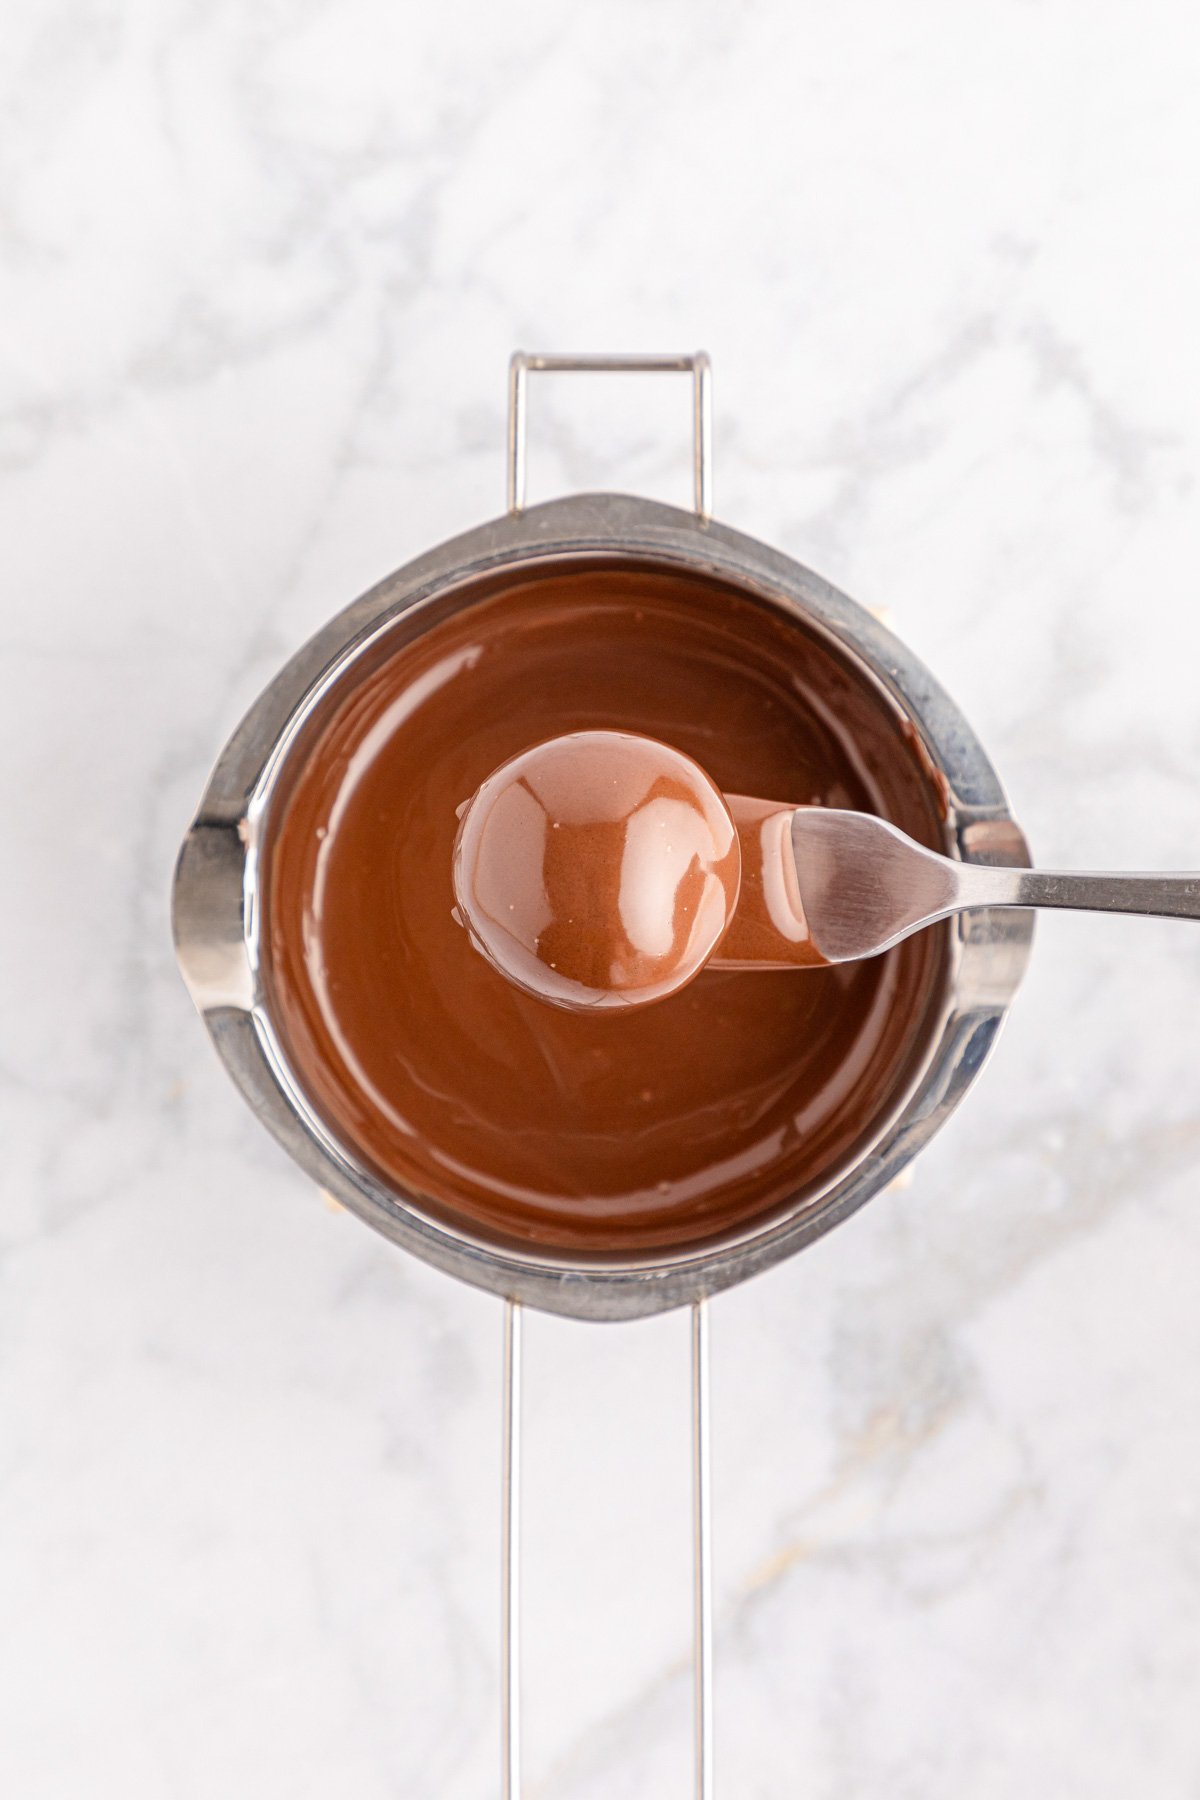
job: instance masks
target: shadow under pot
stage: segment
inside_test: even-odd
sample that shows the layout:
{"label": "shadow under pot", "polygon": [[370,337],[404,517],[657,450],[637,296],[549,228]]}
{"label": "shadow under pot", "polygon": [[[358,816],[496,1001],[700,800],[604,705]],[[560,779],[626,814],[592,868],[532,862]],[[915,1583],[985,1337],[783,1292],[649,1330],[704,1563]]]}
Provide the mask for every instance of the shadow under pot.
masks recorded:
{"label": "shadow under pot", "polygon": [[460,807],[499,764],[548,737],[593,728],[649,734],[694,757],[723,791],[876,813],[931,848],[981,861],[1028,861],[994,774],[966,725],[920,665],[871,618],[806,571],[736,533],[648,503],[608,496],[560,502],[485,527],[395,576],[325,629],[264,695],[227,750],[182,855],[176,913],[182,963],[222,1054],[265,1122],[325,1188],[396,1240],[454,1274],[533,1305],[588,1317],[634,1317],[700,1298],[786,1256],[884,1187],[948,1114],[979,1068],[1019,979],[1031,932],[1027,914],[980,913],[925,931],[871,962],[802,971],[705,971],[680,992],[643,1009],[595,1014],[554,1009],[514,987],[475,950],[455,915],[451,863]]}

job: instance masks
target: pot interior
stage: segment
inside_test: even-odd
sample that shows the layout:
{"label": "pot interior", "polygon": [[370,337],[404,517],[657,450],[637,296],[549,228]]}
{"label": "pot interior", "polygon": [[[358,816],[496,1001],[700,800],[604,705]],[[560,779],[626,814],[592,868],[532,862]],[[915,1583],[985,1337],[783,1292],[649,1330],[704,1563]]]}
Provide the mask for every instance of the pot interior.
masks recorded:
{"label": "pot interior", "polygon": [[459,808],[498,764],[551,735],[588,728],[636,731],[660,738],[695,758],[724,790],[785,802],[854,807],[886,818],[932,849],[949,847],[944,782],[897,705],[860,661],[787,601],[749,593],[727,580],[662,561],[583,558],[515,564],[405,610],[332,682],[278,768],[259,827],[261,1005],[299,1095],[346,1154],[407,1206],[480,1244],[579,1265],[634,1266],[745,1238],[813,1203],[868,1152],[903,1106],[932,1050],[945,1012],[952,958],[950,927],[923,932],[871,963],[808,971],[706,972],[670,999],[621,1015],[563,1013],[515,989],[474,950],[453,912],[451,857]]}

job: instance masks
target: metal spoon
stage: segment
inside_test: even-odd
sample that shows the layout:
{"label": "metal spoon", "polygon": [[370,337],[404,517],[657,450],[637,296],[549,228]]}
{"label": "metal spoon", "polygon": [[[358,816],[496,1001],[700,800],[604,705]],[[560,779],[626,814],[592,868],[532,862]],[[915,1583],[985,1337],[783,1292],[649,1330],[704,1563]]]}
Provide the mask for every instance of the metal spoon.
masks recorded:
{"label": "metal spoon", "polygon": [[796,810],[790,831],[803,909],[813,944],[828,963],[840,963],[877,955],[924,927],[964,910],[986,907],[1057,908],[1200,919],[1200,873],[1067,873],[966,864],[927,850],[890,824],[862,813],[814,807]]}

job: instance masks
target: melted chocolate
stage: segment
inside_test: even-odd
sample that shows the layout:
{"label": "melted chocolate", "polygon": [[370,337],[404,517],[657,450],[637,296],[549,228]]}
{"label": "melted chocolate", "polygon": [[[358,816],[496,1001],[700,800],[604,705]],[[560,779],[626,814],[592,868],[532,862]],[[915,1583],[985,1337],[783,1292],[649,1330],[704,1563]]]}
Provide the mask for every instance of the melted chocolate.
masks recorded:
{"label": "melted chocolate", "polygon": [[726,795],[726,799],[737,833],[740,847],[741,881],[739,896],[728,929],[709,965],[714,969],[814,968],[828,965],[810,937],[802,903],[799,880],[790,834],[795,807],[742,795]]}
{"label": "melted chocolate", "polygon": [[646,1007],[584,1014],[549,1006],[517,988],[476,950],[454,916],[453,859],[460,807],[503,762],[551,736],[594,728],[651,735],[694,758],[726,794],[779,795],[778,807],[738,821],[744,847],[783,804],[830,804],[879,813],[931,848],[944,848],[936,790],[903,734],[903,722],[866,676],[802,622],[710,578],[646,566],[572,563],[480,580],[472,591],[403,615],[376,649],[351,666],[290,752],[263,828],[263,970],[269,1014],[301,1090],[348,1152],[395,1189],[487,1241],[532,1243],[573,1256],[643,1257],[744,1229],[823,1186],[861,1154],[902,1101],[930,1044],[945,987],[948,941],[944,928],[922,933],[874,961],[797,973],[706,969],[681,991]]}

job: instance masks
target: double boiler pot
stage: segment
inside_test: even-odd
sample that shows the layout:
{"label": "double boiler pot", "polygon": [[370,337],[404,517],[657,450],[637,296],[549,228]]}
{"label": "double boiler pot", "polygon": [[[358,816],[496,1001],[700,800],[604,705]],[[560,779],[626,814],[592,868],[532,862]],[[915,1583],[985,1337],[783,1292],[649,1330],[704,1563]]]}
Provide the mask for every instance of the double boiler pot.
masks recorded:
{"label": "double boiler pot", "polygon": [[[878,812],[928,846],[968,862],[1027,866],[1027,849],[992,766],[968,724],[928,671],[881,622],[798,563],[711,518],[710,368],[706,357],[517,357],[510,368],[507,514],[425,553],[338,614],[282,668],[223,749],[181,851],[173,891],[180,968],[221,1059],[260,1121],[325,1192],[404,1249],[504,1300],[500,1793],[520,1796],[520,1419],[523,1307],[606,1321],[691,1306],[695,1795],[714,1797],[709,1297],[787,1258],[886,1188],[950,1116],[982,1069],[1020,981],[1032,937],[1028,912],[975,910],[919,934],[869,963],[801,971],[705,971],[680,993],[624,1016],[569,1016],[514,988],[474,950],[454,912],[451,868],[458,811],[493,770],[531,745],[572,730],[608,727],[655,737],[694,757],[726,793]],[[690,378],[695,437],[693,512],[606,492],[525,507],[525,398],[530,373],[556,370],[676,372]]]}

